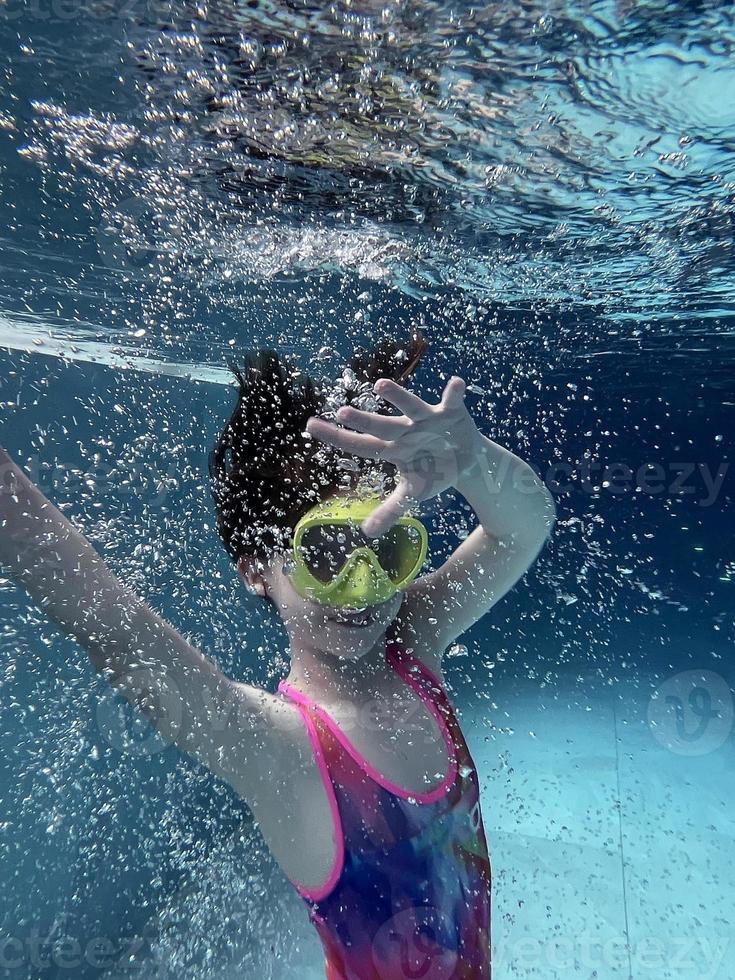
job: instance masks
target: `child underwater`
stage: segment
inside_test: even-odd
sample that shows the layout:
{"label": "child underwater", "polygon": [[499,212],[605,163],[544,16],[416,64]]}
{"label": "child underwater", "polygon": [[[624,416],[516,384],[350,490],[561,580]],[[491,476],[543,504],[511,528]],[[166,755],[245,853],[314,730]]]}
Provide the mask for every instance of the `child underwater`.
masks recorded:
{"label": "child underwater", "polygon": [[[290,671],[275,693],[231,679],[114,575],[84,536],[0,449],[0,561],[47,615],[79,642],[102,675],[149,719],[159,733],[230,784],[251,808],[271,853],[302,897],[324,947],[327,980],[400,980],[416,977],[482,979],[491,977],[491,869],[480,807],[478,775],[443,682],[442,656],[451,643],[506,593],[536,559],[554,523],[554,502],[530,466],[480,433],[466,408],[464,380],[452,376],[437,405],[423,400],[403,385],[422,357],[427,342],[416,332],[405,345],[388,339],[354,355],[339,382],[320,387],[272,350],[252,351],[237,374],[238,402],[209,459],[219,536],[249,591],[273,604],[288,634]],[[416,511],[419,503],[456,488],[476,514],[478,525],[440,567],[421,576],[429,539]]]}

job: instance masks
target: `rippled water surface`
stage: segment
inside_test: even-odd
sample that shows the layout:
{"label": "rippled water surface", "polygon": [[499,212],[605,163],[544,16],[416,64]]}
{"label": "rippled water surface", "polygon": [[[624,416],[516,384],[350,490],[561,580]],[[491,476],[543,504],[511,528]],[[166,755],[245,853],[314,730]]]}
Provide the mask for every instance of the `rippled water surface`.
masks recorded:
{"label": "rippled water surface", "polygon": [[[392,286],[412,296],[460,290],[472,301],[588,307],[624,324],[642,317],[676,319],[685,313],[717,319],[732,312],[735,283],[732,260],[735,99],[733,7],[715,3],[537,3],[507,4],[302,2],[122,3],[7,0],[0,8],[4,102],[0,119],[5,201],[10,220],[2,239],[6,312],[58,313],[71,319],[104,312],[106,325],[125,317],[107,301],[116,288],[145,302],[151,318],[175,296],[186,306],[205,292],[208,302],[236,302],[237,284],[337,272]],[[37,195],[33,215],[11,207],[14,193]],[[162,327],[136,323],[160,347]],[[18,304],[12,275],[24,282],[25,306]]]}

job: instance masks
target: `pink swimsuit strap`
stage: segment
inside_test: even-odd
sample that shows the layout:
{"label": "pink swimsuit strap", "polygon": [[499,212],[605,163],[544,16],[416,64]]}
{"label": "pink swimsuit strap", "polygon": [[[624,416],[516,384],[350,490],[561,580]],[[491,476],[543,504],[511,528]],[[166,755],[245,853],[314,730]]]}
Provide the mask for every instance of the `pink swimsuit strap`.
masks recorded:
{"label": "pink swimsuit strap", "polygon": [[458,769],[458,748],[442,709],[446,710],[445,705],[439,697],[443,691],[442,685],[426,665],[411,655],[398,643],[389,643],[386,647],[386,658],[396,672],[416,693],[435,719],[447,749],[448,763],[446,774],[440,784],[426,792],[410,791],[404,789],[380,774],[353,745],[326,711],[305,694],[296,690],[284,680],[279,683],[278,690],[286,693],[293,701],[315,713],[325,724],[337,740],[366,774],[378,784],[402,799],[408,799],[421,803],[430,803],[441,798],[456,780]]}
{"label": "pink swimsuit strap", "polygon": [[410,793],[383,777],[354,747],[325,710],[282,680],[278,689],[295,702],[303,717],[329,803],[335,843],[333,866],[320,886],[309,889],[292,882],[305,901],[324,948],[328,980],[405,980],[405,976],[438,976],[460,980],[490,980],[490,902],[491,870],[480,810],[478,777],[461,729],[443,686],[429,668],[395,642],[386,646],[387,660],[432,712],[442,733],[449,757],[448,773],[439,785],[425,793]]}

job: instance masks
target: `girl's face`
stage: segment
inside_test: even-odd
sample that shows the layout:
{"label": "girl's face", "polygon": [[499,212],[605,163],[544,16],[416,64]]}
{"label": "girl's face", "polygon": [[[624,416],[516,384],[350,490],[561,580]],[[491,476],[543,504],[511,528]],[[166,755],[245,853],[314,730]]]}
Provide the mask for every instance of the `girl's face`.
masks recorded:
{"label": "girl's face", "polygon": [[403,599],[403,592],[398,592],[384,603],[368,607],[358,615],[302,597],[293,589],[290,576],[282,570],[287,558],[279,554],[273,557],[263,571],[255,571],[241,560],[238,569],[250,590],[262,596],[267,595],[275,604],[290,637],[323,653],[346,659],[359,660],[374,647],[398,613]]}

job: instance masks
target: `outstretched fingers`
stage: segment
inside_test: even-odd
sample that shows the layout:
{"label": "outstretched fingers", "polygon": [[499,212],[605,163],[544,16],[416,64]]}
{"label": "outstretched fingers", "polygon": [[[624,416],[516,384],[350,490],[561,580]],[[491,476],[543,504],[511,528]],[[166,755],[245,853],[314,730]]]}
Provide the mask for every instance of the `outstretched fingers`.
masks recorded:
{"label": "outstretched fingers", "polygon": [[385,458],[387,446],[386,441],[371,435],[340,428],[333,423],[312,416],[308,421],[306,428],[310,435],[340,450],[366,458],[375,459]]}
{"label": "outstretched fingers", "polygon": [[374,386],[375,393],[405,414],[411,420],[417,421],[427,418],[432,412],[432,406],[413,393],[409,391],[399,384],[390,379],[382,378],[377,381]]}
{"label": "outstretched fingers", "polygon": [[360,410],[350,406],[343,406],[336,412],[336,418],[340,423],[348,426],[352,429],[369,434],[384,440],[394,440],[410,427],[410,421],[402,416],[387,416],[378,414],[374,412]]}
{"label": "outstretched fingers", "polygon": [[449,408],[459,407],[463,403],[466,391],[466,385],[463,379],[458,376],[452,376],[445,386],[440,403],[442,407]]}

